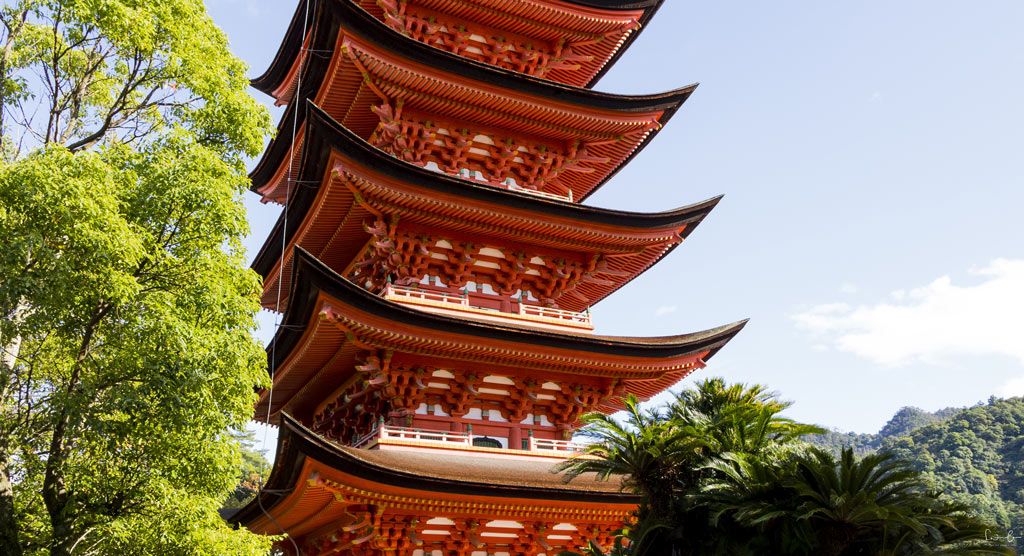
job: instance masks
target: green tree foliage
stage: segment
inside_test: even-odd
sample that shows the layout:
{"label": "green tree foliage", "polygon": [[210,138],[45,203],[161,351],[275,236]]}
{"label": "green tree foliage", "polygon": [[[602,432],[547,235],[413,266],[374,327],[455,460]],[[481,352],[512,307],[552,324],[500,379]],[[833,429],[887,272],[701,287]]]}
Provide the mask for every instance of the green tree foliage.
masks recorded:
{"label": "green tree foliage", "polygon": [[883,448],[915,464],[938,488],[958,501],[975,509],[995,522],[1001,535],[1017,536],[1017,549],[1024,552],[1024,398],[1002,399],[992,398],[985,404],[963,410],[938,423],[918,429],[908,435],[889,438],[882,443]]}
{"label": "green tree foliage", "polygon": [[255,388],[265,383],[265,356],[253,337],[259,279],[245,267],[241,241],[248,229],[240,199],[247,185],[243,160],[258,153],[270,128],[268,115],[247,93],[246,67],[228,51],[227,43],[198,0],[16,0],[0,6],[0,131],[4,148],[0,169],[0,392],[0,554],[263,554],[267,539],[226,527],[216,509],[235,486],[242,455],[230,431],[241,429],[250,416]]}
{"label": "green tree foliage", "polygon": [[[625,473],[624,486],[643,496],[637,524],[624,535],[638,542],[614,547],[613,554],[637,556],[707,554],[851,555],[858,554],[1012,554],[1010,547],[998,540],[986,540],[994,526],[974,516],[967,507],[931,490],[929,478],[889,453],[856,457],[852,449],[844,449],[838,458],[827,450],[809,447],[802,438],[823,432],[780,416],[789,405],[761,386],[728,385],[719,378],[698,383],[662,410],[642,410],[633,398],[626,400],[627,418],[622,424],[604,415],[587,415],[585,433],[597,440],[583,455],[558,467],[570,478],[592,471],[602,478]],[[590,554],[600,554],[600,549],[591,546]]]}
{"label": "green tree foliage", "polygon": [[237,483],[235,488],[222,505],[222,509],[227,510],[239,509],[243,507],[254,498],[269,474],[271,466],[263,452],[256,448],[256,441],[253,431],[237,432],[235,436],[241,447],[242,463],[237,476]]}
{"label": "green tree foliage", "polygon": [[844,448],[851,448],[857,455],[865,455],[879,449],[886,439],[908,434],[919,428],[944,421],[959,410],[952,408],[944,409],[934,413],[930,413],[915,407],[903,407],[895,414],[877,434],[864,434],[829,431],[821,434],[808,436],[807,440],[814,445],[829,449],[838,454]]}
{"label": "green tree foliage", "polygon": [[734,451],[775,458],[785,453],[787,447],[807,434],[821,432],[819,428],[794,422],[780,415],[791,404],[779,400],[763,386],[729,385],[719,377],[697,382],[693,390],[683,391],[674,402],[659,410],[641,410],[635,398],[625,399],[628,418],[621,424],[612,418],[598,413],[585,415],[582,433],[596,441],[588,446],[581,457],[569,460],[556,468],[570,479],[592,471],[602,478],[617,474],[625,475],[625,486],[642,495],[642,504],[638,514],[640,522],[634,530],[648,532],[647,547],[671,546],[680,554],[701,554],[711,550],[725,537],[721,530],[713,532],[709,526],[708,509],[692,498],[708,476],[707,464],[721,454]]}
{"label": "green tree foliage", "polygon": [[1016,539],[1017,550],[1024,551],[1024,428],[1024,398],[1004,399],[991,398],[987,403],[964,409],[947,408],[934,413],[926,413],[915,408],[903,408],[877,435],[859,435],[834,432],[807,437],[811,443],[838,453],[843,446],[851,446],[859,453],[869,453],[883,448],[910,462],[938,489],[993,523],[993,534]]}
{"label": "green tree foliage", "polygon": [[973,516],[965,506],[956,504],[932,490],[929,482],[909,464],[887,453],[876,453],[858,459],[850,448],[843,450],[838,458],[828,450],[813,448],[795,456],[791,462],[770,462],[745,454],[726,454],[707,466],[714,471],[697,498],[713,510],[711,525],[716,526],[724,521],[739,525],[752,533],[733,539],[730,554],[780,554],[837,556],[859,554],[904,555],[927,554],[1012,554],[1006,543],[985,538],[992,525]]}
{"label": "green tree foliage", "polygon": [[886,438],[908,434],[922,427],[940,422],[944,419],[940,415],[927,412],[921,409],[914,407],[903,407],[885,424],[878,434],[882,439]]}

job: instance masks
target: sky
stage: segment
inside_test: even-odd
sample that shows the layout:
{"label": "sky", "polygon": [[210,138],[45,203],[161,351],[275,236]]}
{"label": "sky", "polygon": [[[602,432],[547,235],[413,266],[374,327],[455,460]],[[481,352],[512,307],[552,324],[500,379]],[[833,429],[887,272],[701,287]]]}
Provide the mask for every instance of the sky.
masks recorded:
{"label": "sky", "polygon": [[[793,403],[790,417],[845,431],[876,432],[903,405],[931,410],[975,404],[992,396],[1024,396],[1024,155],[1024,32],[1024,2],[1005,0],[966,3],[943,0],[828,2],[806,0],[693,2],[670,0],[595,89],[618,93],[651,93],[698,82],[702,85],[652,143],[586,204],[639,211],[661,211],[722,194],[726,197],[680,249],[593,309],[597,333],[637,336],[679,334],[750,318],[748,327],[712,360],[703,375],[765,384]],[[292,0],[208,0],[208,10],[256,76],[269,65],[297,3]],[[256,254],[279,212],[250,195],[250,255]],[[268,339],[274,317],[264,314],[261,337]]]}

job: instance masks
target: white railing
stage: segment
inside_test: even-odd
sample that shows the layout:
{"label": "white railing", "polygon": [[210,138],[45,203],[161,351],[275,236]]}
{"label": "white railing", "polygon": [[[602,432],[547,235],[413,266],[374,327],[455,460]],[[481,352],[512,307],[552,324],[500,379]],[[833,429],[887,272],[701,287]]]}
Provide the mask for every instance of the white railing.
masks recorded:
{"label": "white railing", "polygon": [[[384,297],[391,299],[396,298],[453,306],[460,308],[466,308],[482,310],[492,310],[484,307],[475,307],[470,304],[468,296],[393,285],[389,284],[384,290]],[[519,303],[517,313],[503,313],[512,316],[517,315],[531,319],[544,319],[589,327],[593,326],[590,312],[576,312],[553,308]]]}
{"label": "white railing", "polygon": [[379,439],[384,440],[391,439],[422,442],[434,442],[448,444],[454,444],[466,446],[472,446],[472,434],[445,431],[427,430],[399,427],[385,426],[379,429],[380,434]]}
{"label": "white railing", "polygon": [[465,180],[488,184],[491,186],[541,197],[562,201],[573,202],[573,195],[571,189],[566,196],[523,187],[510,180],[500,182],[476,177],[476,173],[468,169],[464,169],[453,175]]}
{"label": "white railing", "polygon": [[585,445],[569,440],[559,440],[539,439],[531,437],[529,444],[530,451],[549,451],[573,453],[581,452],[585,447]]}
{"label": "white railing", "polygon": [[519,303],[519,315],[532,316],[568,321],[587,325],[591,325],[591,318],[589,313],[582,313],[553,308],[525,304]]}
{"label": "white railing", "polygon": [[476,173],[467,168],[462,169],[457,172],[446,172],[442,170],[435,164],[432,165],[428,162],[422,166],[432,172],[458,177],[466,180],[481,183],[485,183],[491,186],[518,192],[528,195],[572,203],[572,189],[569,190],[567,195],[552,194],[547,191],[543,191],[522,186],[510,180],[502,181],[496,181],[488,179],[482,179],[482,175],[478,178]]}
{"label": "white railing", "polygon": [[571,190],[567,196],[559,195],[526,188],[513,184],[503,185],[505,184],[493,184],[499,187],[504,187],[510,190],[524,193],[536,196],[562,201],[572,202],[573,199]]}
{"label": "white railing", "polygon": [[379,428],[377,424],[375,424],[371,431],[354,441],[352,445],[357,448],[362,447],[370,443],[374,439],[378,436]]}
{"label": "white railing", "polygon": [[[352,443],[354,447],[363,447],[370,444],[374,440],[382,441],[393,440],[412,442],[420,442],[451,446],[472,447],[475,436],[470,433],[463,433],[391,426],[376,426],[371,432]],[[538,439],[531,436],[528,443],[528,451],[556,452],[569,454],[583,451],[584,445],[573,441]]]}
{"label": "white railing", "polygon": [[385,296],[390,297],[398,297],[417,300],[426,301],[469,307],[469,302],[466,296],[442,292],[390,285],[389,283],[385,291]]}

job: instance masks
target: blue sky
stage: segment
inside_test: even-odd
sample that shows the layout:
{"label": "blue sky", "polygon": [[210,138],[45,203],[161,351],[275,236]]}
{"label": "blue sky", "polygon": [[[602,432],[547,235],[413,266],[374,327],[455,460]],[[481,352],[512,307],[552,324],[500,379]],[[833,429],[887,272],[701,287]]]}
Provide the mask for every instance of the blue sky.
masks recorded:
{"label": "blue sky", "polygon": [[[749,317],[752,323],[702,371],[737,381],[765,383],[795,403],[791,417],[845,430],[874,433],[902,405],[929,408],[970,405],[994,395],[1024,395],[1024,234],[1021,230],[1024,205],[1024,109],[1020,92],[1024,84],[1024,2],[1004,0],[968,3],[939,0],[820,2],[807,0],[690,2],[669,0],[646,30],[595,89],[623,93],[656,92],[699,81],[701,87],[651,145],[587,204],[655,212],[725,193],[726,198],[686,243],[667,259],[594,309],[599,333],[629,335],[662,335],[698,330]],[[295,7],[292,0],[208,0],[209,11],[255,76],[267,68]],[[278,212],[250,197],[250,254],[256,253]]]}

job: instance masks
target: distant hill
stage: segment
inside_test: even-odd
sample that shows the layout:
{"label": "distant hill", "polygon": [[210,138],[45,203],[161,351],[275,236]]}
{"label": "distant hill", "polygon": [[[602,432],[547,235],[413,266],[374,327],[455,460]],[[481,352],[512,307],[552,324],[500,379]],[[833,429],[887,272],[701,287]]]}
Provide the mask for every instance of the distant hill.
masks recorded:
{"label": "distant hill", "polygon": [[881,447],[883,441],[889,438],[908,434],[922,427],[942,422],[949,417],[963,410],[963,408],[947,408],[933,413],[914,407],[903,407],[895,414],[877,434],[852,433],[836,431],[832,431],[818,435],[814,435],[808,439],[812,444],[833,449],[838,452],[841,448],[848,447],[852,448],[860,455],[874,451]]}
{"label": "distant hill", "polygon": [[1009,532],[1018,538],[1018,551],[1024,552],[1024,398],[1000,399],[992,397],[987,403],[964,409],[946,409],[932,414],[917,408],[903,408],[876,434],[860,434],[832,432],[810,438],[813,444],[834,449],[849,446],[862,453],[883,449],[913,463],[933,481],[936,487],[956,499],[972,506],[995,521],[1005,534]]}

